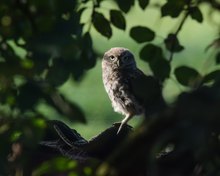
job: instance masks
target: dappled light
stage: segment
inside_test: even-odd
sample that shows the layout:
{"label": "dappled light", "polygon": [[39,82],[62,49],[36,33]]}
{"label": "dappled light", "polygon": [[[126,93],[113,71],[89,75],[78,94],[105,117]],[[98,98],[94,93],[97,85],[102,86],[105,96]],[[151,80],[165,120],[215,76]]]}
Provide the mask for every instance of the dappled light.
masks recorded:
{"label": "dappled light", "polygon": [[[220,37],[220,2],[215,0],[79,0],[0,0],[0,159],[0,175],[33,176],[60,175],[75,176],[79,175],[120,176],[199,176],[220,175]],[[143,71],[142,76],[132,78],[130,83],[126,82],[138,100],[142,101],[143,115],[121,125],[122,117],[113,111],[102,82],[100,61],[106,51],[114,47],[126,47],[133,54],[139,68]]]}

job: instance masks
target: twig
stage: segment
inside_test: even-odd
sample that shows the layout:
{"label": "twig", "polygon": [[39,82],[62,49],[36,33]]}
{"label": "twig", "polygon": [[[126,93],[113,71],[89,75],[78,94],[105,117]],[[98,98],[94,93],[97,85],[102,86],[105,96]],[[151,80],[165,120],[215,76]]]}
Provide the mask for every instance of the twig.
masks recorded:
{"label": "twig", "polygon": [[96,0],[92,0],[92,6],[93,4],[92,9],[91,18],[92,18],[89,22],[89,24],[87,32],[90,32],[92,26],[92,22],[95,11],[96,8],[98,7],[97,2]]}
{"label": "twig", "polygon": [[[177,38],[177,36],[181,30],[183,26],[183,25],[185,22],[190,13],[188,12],[190,11],[188,11],[183,18],[179,26],[174,34],[176,36]],[[169,62],[171,62],[173,58],[174,52],[174,48],[175,46],[174,39],[171,44],[171,48]]]}

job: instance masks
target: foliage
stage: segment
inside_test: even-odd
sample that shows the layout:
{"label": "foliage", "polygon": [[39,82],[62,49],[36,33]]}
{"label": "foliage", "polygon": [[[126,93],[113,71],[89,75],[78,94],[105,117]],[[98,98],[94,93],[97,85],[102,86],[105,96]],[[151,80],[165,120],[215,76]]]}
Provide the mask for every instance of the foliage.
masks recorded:
{"label": "foliage", "polygon": [[[137,141],[141,145],[140,156],[149,156],[147,160],[152,159],[152,162],[148,162],[150,169],[154,168],[152,156],[156,156],[155,152],[161,152],[163,146],[167,147],[170,142],[181,147],[188,147],[199,163],[205,175],[219,175],[219,151],[215,153],[215,158],[199,157],[208,154],[219,145],[219,131],[215,129],[213,125],[219,126],[219,122],[216,116],[212,114],[211,124],[207,114],[216,112],[219,116],[218,108],[219,82],[220,70],[213,70],[205,75],[200,74],[196,69],[185,66],[173,67],[174,55],[184,51],[184,47],[178,37],[185,23],[189,19],[202,24],[205,19],[200,7],[204,4],[208,4],[211,11],[220,11],[220,3],[216,0],[168,0],[163,4],[157,4],[153,7],[153,1],[145,0],[137,0],[139,7],[143,10],[154,7],[161,13],[161,18],[168,17],[179,20],[179,25],[175,32],[168,33],[161,45],[155,44],[155,39],[158,34],[147,26],[136,25],[128,29],[126,15],[132,9],[136,1],[132,0],[114,0],[115,9],[108,9],[105,14],[101,11],[104,0],[67,0],[63,1],[57,0],[1,0],[0,5],[0,125],[1,148],[0,159],[0,175],[6,175],[10,170],[15,170],[17,176],[20,172],[19,168],[30,160],[31,153],[36,149],[37,143],[41,140],[47,126],[45,122],[50,117],[45,117],[37,110],[37,106],[43,102],[54,109],[65,118],[71,121],[86,122],[85,116],[77,104],[71,102],[58,91],[58,87],[62,85],[69,79],[80,82],[87,70],[96,66],[97,54],[93,49],[91,28],[93,28],[105,38],[110,39],[114,34],[112,29],[115,27],[122,31],[129,30],[129,35],[134,41],[143,45],[139,53],[140,59],[148,63],[154,75],[163,83],[174,74],[176,79],[180,85],[187,87],[191,90],[195,90],[194,94],[185,97],[184,101],[178,99],[175,105],[176,109],[166,116],[166,124],[172,128],[168,129],[162,125],[163,121],[163,115],[158,115],[158,119],[144,127],[143,131],[134,135],[129,142],[125,142],[126,146],[119,147],[119,151],[125,150],[124,156],[116,153],[109,161],[110,167],[101,165],[99,171],[105,168],[105,174],[117,175],[110,168],[115,165],[119,156],[122,164],[125,160],[128,165],[133,163],[129,160],[127,152],[132,152],[132,147]],[[23,144],[22,148],[28,148],[29,152],[25,152],[24,157],[19,158],[20,154],[19,150],[15,152],[12,143],[19,142]],[[218,50],[216,56],[216,65],[220,63],[219,45],[220,39],[216,38],[207,49],[212,48]],[[15,157],[9,157],[12,163],[20,163],[16,169],[10,169],[8,162],[8,156],[12,147]],[[81,24],[81,15],[91,9],[91,15],[88,23]],[[152,140],[150,153],[145,153],[146,144],[140,143],[140,139]],[[207,85],[211,87],[204,92],[198,93],[201,87]],[[211,108],[208,103],[210,96],[214,103],[215,108]],[[160,135],[165,130],[168,134],[169,140],[162,138],[167,136]],[[207,148],[198,148],[202,145],[206,145],[202,139],[206,139]],[[210,141],[206,138],[211,134],[214,134]],[[120,174],[123,166],[117,165]],[[60,162],[59,158],[51,162]],[[159,133],[156,128],[162,128]],[[201,109],[204,113],[197,113]],[[24,53],[19,54],[18,49]],[[68,162],[62,160],[62,164]],[[193,99],[195,93],[197,98]],[[183,106],[187,106],[178,111]],[[65,170],[66,164],[63,164]]]}

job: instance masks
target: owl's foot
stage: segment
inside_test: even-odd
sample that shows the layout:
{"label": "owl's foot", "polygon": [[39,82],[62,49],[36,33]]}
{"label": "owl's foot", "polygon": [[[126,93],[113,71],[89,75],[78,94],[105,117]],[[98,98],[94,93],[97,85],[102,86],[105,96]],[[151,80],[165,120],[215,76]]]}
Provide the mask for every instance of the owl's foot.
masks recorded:
{"label": "owl's foot", "polygon": [[117,132],[118,135],[121,130],[124,124],[122,123],[121,123]]}
{"label": "owl's foot", "polygon": [[118,135],[124,125],[128,123],[127,122],[132,118],[132,115],[128,114],[130,115],[126,115],[126,117],[122,120],[118,130],[117,133]]}

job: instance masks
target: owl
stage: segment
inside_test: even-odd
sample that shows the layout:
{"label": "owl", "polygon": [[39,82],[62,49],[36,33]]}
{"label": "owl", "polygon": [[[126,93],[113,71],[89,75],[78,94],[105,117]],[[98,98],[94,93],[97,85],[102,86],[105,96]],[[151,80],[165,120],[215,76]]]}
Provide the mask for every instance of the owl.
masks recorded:
{"label": "owl", "polygon": [[125,116],[121,123],[119,127],[118,134],[125,123],[126,124],[132,117],[136,115],[140,115],[144,113],[146,116],[153,113],[164,103],[162,95],[161,85],[158,80],[151,76],[147,76],[139,69],[138,69],[135,61],[134,56],[128,49],[121,47],[112,48],[105,53],[102,60],[102,77],[105,89],[111,101],[113,109],[117,112]]}

